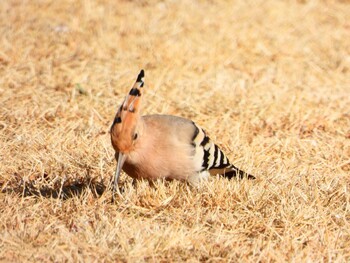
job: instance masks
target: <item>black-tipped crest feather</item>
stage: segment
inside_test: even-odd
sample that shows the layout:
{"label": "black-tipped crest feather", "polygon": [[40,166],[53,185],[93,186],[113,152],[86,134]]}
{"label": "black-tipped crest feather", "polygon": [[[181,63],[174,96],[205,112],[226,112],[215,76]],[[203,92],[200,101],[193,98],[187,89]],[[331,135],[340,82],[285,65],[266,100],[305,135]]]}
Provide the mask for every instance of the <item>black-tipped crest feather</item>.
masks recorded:
{"label": "black-tipped crest feather", "polygon": [[142,69],[139,74],[136,81],[138,82],[142,82],[143,83],[144,74],[144,70]]}

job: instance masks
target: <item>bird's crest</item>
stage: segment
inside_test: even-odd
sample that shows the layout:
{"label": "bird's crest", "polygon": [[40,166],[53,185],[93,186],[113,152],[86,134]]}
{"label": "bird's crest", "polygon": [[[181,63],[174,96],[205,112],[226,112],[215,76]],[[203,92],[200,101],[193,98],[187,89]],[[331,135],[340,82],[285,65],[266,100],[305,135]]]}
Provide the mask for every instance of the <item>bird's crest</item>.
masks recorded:
{"label": "bird's crest", "polygon": [[137,139],[137,135],[136,130],[137,126],[140,116],[141,97],[143,92],[144,80],[144,70],[141,70],[139,74],[135,83],[124,100],[125,101],[121,104],[115,117],[111,129],[111,135],[112,143],[114,147],[117,151],[129,151],[133,143],[133,141]]}

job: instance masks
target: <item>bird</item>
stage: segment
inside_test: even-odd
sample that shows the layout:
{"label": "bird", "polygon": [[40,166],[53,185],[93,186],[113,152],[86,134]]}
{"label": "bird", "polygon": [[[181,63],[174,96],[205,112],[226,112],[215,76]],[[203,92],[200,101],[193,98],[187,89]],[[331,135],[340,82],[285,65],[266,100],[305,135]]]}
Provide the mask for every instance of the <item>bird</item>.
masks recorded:
{"label": "bird", "polygon": [[142,69],[138,75],[136,81],[118,109],[110,129],[111,143],[115,151],[115,157],[117,161],[117,166],[115,171],[113,187],[113,198],[117,189],[118,181],[122,170],[134,179],[145,179],[152,181],[160,178],[164,178],[168,180],[176,180],[185,181],[192,185],[198,185],[201,181],[205,180],[211,175],[221,175],[229,179],[234,178],[241,178],[255,179],[255,176],[249,174],[239,169],[231,163],[224,153],[208,136],[204,129],[191,120],[179,116],[157,114],[141,116],[141,105],[144,95],[144,70]]}

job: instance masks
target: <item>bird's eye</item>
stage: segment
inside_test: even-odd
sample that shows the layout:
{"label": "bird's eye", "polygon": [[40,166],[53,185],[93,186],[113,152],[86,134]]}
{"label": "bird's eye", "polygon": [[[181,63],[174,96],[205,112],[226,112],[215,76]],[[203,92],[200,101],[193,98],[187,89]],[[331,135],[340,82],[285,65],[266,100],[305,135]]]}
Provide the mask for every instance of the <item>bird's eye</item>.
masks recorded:
{"label": "bird's eye", "polygon": [[133,137],[133,140],[136,140],[138,136],[138,134],[136,132]]}

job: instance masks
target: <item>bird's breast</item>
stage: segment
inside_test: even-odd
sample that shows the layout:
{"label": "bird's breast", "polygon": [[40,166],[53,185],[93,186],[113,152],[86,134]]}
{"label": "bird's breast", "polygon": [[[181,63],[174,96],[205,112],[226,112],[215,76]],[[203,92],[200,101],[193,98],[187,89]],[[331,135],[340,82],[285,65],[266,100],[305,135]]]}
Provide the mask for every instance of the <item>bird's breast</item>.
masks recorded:
{"label": "bird's breast", "polygon": [[162,145],[157,145],[156,147],[144,148],[128,154],[128,156],[124,164],[123,169],[128,175],[134,178],[139,179],[143,178],[144,179],[152,180],[160,178],[183,180],[187,180],[187,177],[195,172],[193,160],[190,153],[192,151],[184,146],[182,150],[175,147],[171,149]]}

